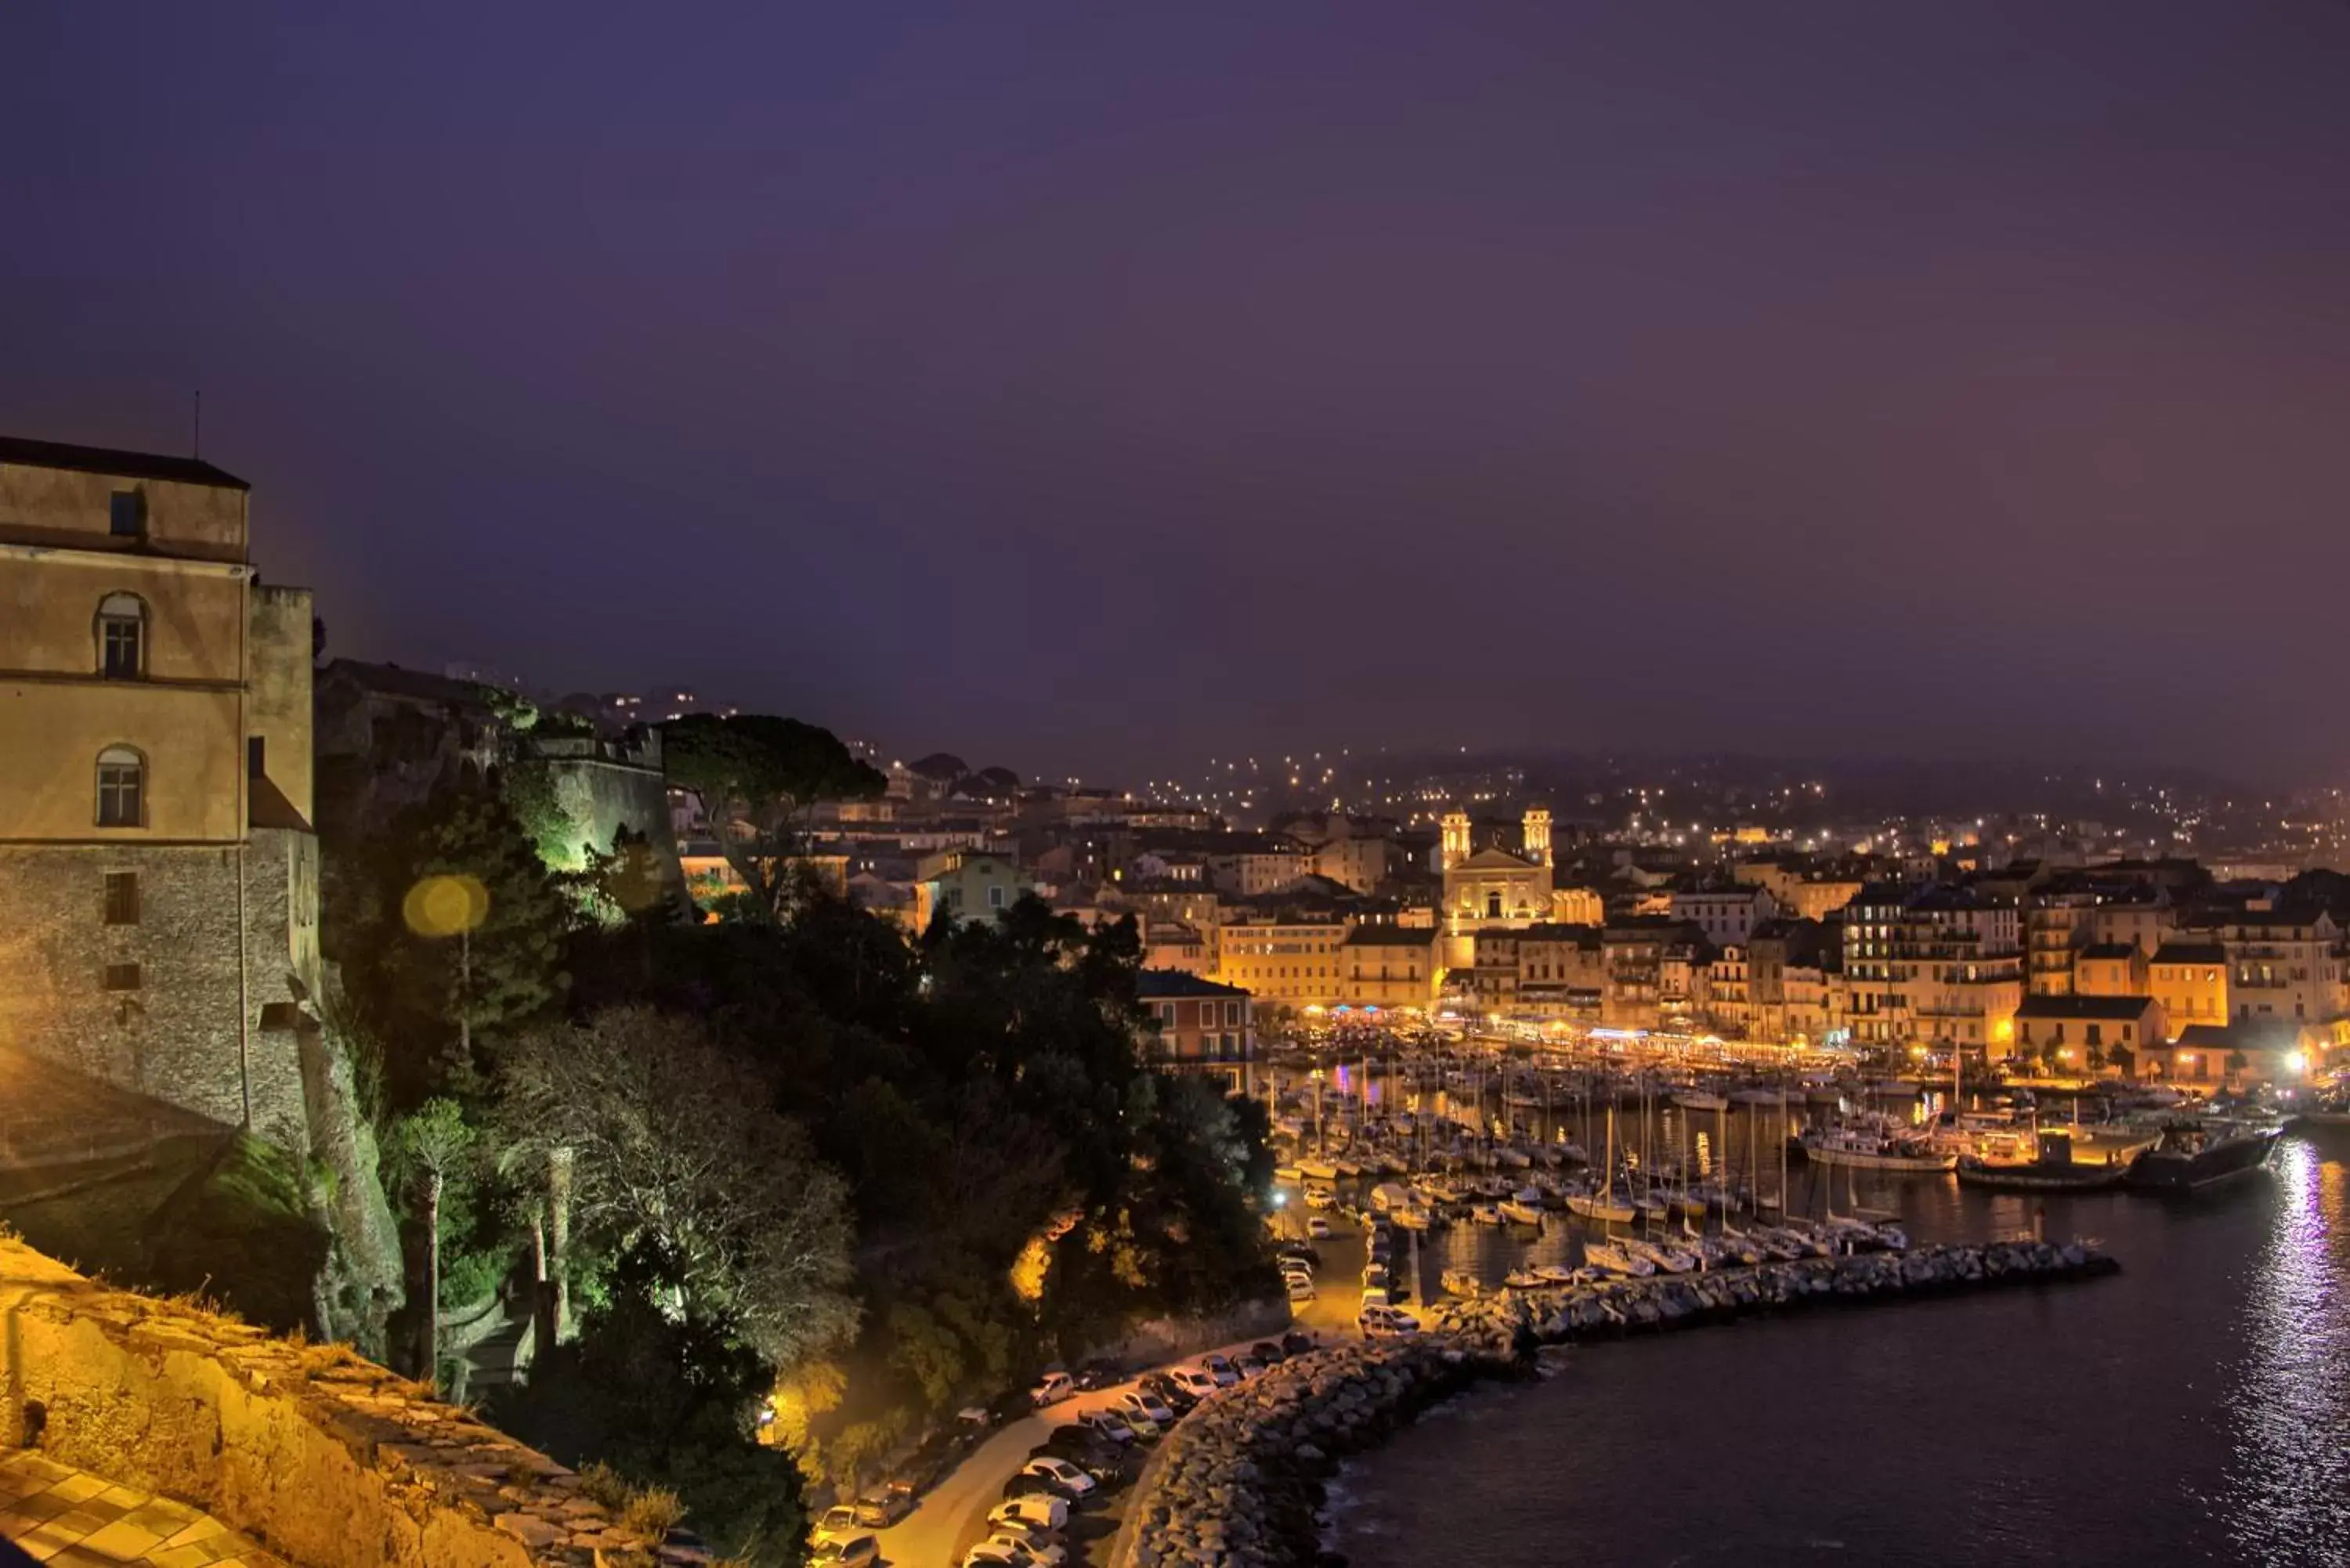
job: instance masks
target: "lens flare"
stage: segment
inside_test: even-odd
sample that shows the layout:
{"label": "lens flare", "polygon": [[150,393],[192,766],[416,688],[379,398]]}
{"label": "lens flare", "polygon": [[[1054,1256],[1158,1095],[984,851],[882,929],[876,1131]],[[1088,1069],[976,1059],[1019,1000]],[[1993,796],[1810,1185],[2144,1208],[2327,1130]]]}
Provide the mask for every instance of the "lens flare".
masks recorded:
{"label": "lens flare", "polygon": [[479,928],[490,911],[490,894],[480,879],[466,873],[427,876],[414,884],[403,898],[402,916],[409,928],[418,935],[432,938],[449,938]]}

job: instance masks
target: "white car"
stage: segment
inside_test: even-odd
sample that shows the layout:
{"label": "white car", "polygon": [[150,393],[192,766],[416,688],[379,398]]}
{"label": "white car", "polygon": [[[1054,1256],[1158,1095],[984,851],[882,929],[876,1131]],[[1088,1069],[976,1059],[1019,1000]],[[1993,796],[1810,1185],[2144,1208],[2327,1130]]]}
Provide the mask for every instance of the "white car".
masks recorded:
{"label": "white car", "polygon": [[834,1537],[817,1543],[812,1548],[807,1560],[809,1563],[826,1568],[870,1568],[881,1561],[878,1539],[869,1533],[847,1537]]}
{"label": "white car", "polygon": [[1176,1386],[1195,1398],[1203,1398],[1215,1392],[1221,1386],[1211,1373],[1197,1366],[1186,1365],[1175,1367],[1167,1375]]}
{"label": "white car", "polygon": [[1066,1500],[1057,1497],[1030,1494],[1004,1501],[989,1512],[988,1522],[992,1527],[1008,1524],[1031,1524],[1055,1531],[1066,1528],[1069,1512]]}
{"label": "white car", "polygon": [[1391,1299],[1386,1285],[1367,1283],[1361,1292],[1361,1306],[1363,1311],[1367,1312],[1374,1307],[1384,1309],[1391,1306]]}
{"label": "white car", "polygon": [[1305,1202],[1309,1210],[1326,1210],[1334,1208],[1336,1202],[1335,1192],[1326,1189],[1309,1187],[1305,1193]]}
{"label": "white car", "polygon": [[1018,1560],[1043,1565],[1046,1568],[1057,1568],[1067,1560],[1067,1549],[1058,1544],[1035,1541],[1012,1532],[999,1532],[988,1538],[987,1544],[1005,1546],[1025,1555]]}
{"label": "white car", "polygon": [[1065,1488],[1074,1496],[1083,1497],[1097,1489],[1095,1478],[1068,1460],[1047,1456],[1032,1459],[1021,1469],[1022,1474],[1040,1477]]}
{"label": "white car", "polygon": [[1025,1548],[992,1538],[974,1544],[962,1559],[962,1568],[1027,1568],[1031,1559]]}
{"label": "white car", "polygon": [[1310,1240],[1326,1240],[1332,1236],[1332,1227],[1327,1220],[1319,1215],[1309,1215],[1305,1222],[1305,1233]]}
{"label": "white car", "polygon": [[1130,1417],[1139,1416],[1162,1428],[1171,1427],[1175,1420],[1174,1413],[1164,1402],[1147,1393],[1137,1390],[1121,1394],[1114,1402],[1114,1407]]}
{"label": "white car", "polygon": [[1113,1409],[1102,1408],[1085,1412],[1078,1417],[1078,1424],[1119,1445],[1128,1444],[1134,1440],[1135,1433],[1120,1413]]}
{"label": "white car", "polygon": [[1410,1313],[1397,1308],[1383,1306],[1372,1306],[1364,1308],[1358,1319],[1358,1325],[1367,1337],[1390,1337],[1419,1333],[1421,1324]]}
{"label": "white car", "polygon": [[1034,1404],[1040,1407],[1057,1403],[1071,1397],[1077,1391],[1073,1378],[1065,1370],[1045,1373],[1029,1393]]}
{"label": "white car", "polygon": [[829,1539],[853,1536],[864,1532],[854,1506],[849,1504],[838,1504],[826,1510],[815,1525],[814,1538],[818,1543]]}
{"label": "white car", "polygon": [[1311,1303],[1317,1298],[1317,1289],[1310,1279],[1292,1278],[1286,1282],[1286,1291],[1288,1298],[1293,1303]]}

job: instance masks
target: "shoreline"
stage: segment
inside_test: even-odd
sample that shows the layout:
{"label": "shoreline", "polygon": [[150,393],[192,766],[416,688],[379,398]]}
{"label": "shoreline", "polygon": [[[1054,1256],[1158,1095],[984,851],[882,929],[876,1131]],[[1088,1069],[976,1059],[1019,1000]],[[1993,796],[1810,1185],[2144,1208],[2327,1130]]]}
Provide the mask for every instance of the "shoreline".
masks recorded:
{"label": "shoreline", "polygon": [[1345,1458],[1365,1452],[1431,1406],[1488,1378],[1534,1379],[1544,1348],[1729,1322],[1765,1313],[1853,1307],[2105,1277],[2119,1271],[2118,1262],[2084,1242],[2013,1241],[1934,1246],[1601,1284],[1520,1291],[1438,1303],[1426,1334],[1356,1342],[1296,1357],[1203,1403],[1182,1420],[1152,1457],[1110,1561],[1118,1568],[1161,1568],[1210,1562],[1242,1568],[1299,1568],[1344,1563],[1326,1542],[1328,1486]]}

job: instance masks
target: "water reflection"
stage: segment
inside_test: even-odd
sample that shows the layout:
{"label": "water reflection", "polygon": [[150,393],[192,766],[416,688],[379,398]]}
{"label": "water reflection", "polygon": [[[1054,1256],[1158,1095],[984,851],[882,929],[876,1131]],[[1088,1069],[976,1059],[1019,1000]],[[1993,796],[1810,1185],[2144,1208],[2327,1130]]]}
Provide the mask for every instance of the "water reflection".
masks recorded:
{"label": "water reflection", "polygon": [[2288,1138],[2274,1158],[2276,1194],[2265,1244],[2253,1264],[2242,1308],[2243,1360],[2225,1398],[2232,1442],[2225,1490],[2227,1528],[2232,1540],[2255,1561],[2316,1562],[2344,1549],[2350,1522],[2350,1317],[2343,1310],[2341,1278],[2345,1251],[2341,1227],[2350,1210],[2350,1175],[2340,1158],[2325,1158],[2311,1142]]}

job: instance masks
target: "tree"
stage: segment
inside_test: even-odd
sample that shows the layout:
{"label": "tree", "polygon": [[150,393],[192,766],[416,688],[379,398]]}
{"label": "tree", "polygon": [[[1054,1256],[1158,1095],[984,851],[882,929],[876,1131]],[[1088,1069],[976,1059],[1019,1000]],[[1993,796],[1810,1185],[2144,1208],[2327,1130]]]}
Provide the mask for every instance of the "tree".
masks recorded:
{"label": "tree", "polygon": [[877,798],[887,786],[885,775],[856,757],[828,731],[791,719],[770,716],[692,714],[666,723],[662,729],[665,759],[671,781],[693,792],[731,867],[751,890],[753,914],[768,924],[780,919],[785,859],[795,850],[804,814],[817,802]]}
{"label": "tree", "polygon": [[774,1113],[766,1083],[739,1057],[716,1046],[694,1022],[639,1006],[602,1011],[580,1025],[539,1029],[521,1038],[502,1057],[498,1115],[509,1140],[570,1153],[573,1221],[613,1256],[652,1246],[675,1272],[671,1282],[687,1302],[739,1324],[749,1344],[780,1367],[848,1334],[857,1315],[846,1294],[852,1227],[844,1181],[813,1155],[801,1127]]}
{"label": "tree", "polygon": [[430,1388],[439,1386],[439,1301],[441,1279],[441,1220],[442,1199],[447,1180],[471,1155],[474,1136],[456,1101],[438,1096],[400,1120],[394,1131],[394,1153],[419,1194],[422,1208],[421,1226],[425,1250],[425,1278],[417,1350],[421,1378]]}

